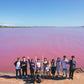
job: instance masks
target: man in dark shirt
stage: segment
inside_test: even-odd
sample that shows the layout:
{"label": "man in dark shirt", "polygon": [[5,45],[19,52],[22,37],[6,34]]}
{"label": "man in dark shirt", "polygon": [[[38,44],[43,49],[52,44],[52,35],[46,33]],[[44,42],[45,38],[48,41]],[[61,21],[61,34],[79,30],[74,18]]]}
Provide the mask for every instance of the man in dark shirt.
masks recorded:
{"label": "man in dark shirt", "polygon": [[21,64],[22,70],[22,80],[24,77],[24,72],[27,78],[27,61],[25,60],[25,56],[21,58],[23,59],[23,60]]}
{"label": "man in dark shirt", "polygon": [[30,62],[29,56],[28,58],[27,56],[30,68],[31,77],[35,77],[34,76],[35,64],[32,58]]}
{"label": "man in dark shirt", "polygon": [[70,63],[69,75],[69,79],[70,79],[74,80],[73,79],[74,72],[76,68],[76,61],[74,60],[75,56],[70,57],[73,59],[71,61],[70,59],[69,65]]}

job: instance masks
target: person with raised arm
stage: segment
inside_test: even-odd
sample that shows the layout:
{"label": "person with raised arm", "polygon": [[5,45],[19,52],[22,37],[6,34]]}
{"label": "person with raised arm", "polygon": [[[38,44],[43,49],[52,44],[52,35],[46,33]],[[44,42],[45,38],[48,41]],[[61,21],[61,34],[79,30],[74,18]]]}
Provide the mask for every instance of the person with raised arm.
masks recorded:
{"label": "person with raised arm", "polygon": [[41,63],[39,57],[38,59],[36,55],[35,59],[36,63],[36,70],[39,69],[37,70],[41,70]]}
{"label": "person with raised arm", "polygon": [[30,69],[31,77],[34,77],[35,65],[34,61],[33,60],[32,58],[30,62],[30,60],[29,55],[27,58],[29,63]]}

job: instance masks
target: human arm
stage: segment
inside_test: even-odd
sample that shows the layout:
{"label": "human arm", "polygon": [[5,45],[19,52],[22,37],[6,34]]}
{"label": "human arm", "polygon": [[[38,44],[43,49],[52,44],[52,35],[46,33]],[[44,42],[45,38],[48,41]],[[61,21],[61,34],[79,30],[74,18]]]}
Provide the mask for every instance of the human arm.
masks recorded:
{"label": "human arm", "polygon": [[37,55],[35,58],[35,62],[37,62]]}
{"label": "human arm", "polygon": [[27,67],[27,62],[26,60],[25,66]]}
{"label": "human arm", "polygon": [[34,70],[35,68],[35,62],[34,64]]}
{"label": "human arm", "polygon": [[66,60],[66,64],[69,64],[69,62],[66,58],[65,62]]}
{"label": "human arm", "polygon": [[61,62],[59,62],[59,66],[61,66]]}
{"label": "human arm", "polygon": [[13,64],[16,66],[17,61]]}
{"label": "human arm", "polygon": [[43,54],[42,56],[42,65],[44,61],[44,59]]}
{"label": "human arm", "polygon": [[31,66],[31,64],[29,56],[27,56],[28,61],[30,66]]}

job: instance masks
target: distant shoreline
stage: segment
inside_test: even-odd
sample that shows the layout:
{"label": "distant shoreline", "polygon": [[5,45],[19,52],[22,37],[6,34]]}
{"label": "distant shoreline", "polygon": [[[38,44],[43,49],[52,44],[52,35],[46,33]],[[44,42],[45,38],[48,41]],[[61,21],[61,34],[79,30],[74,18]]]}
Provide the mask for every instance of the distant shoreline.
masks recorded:
{"label": "distant shoreline", "polygon": [[[52,28],[50,27],[54,28],[58,27],[62,27],[62,26],[0,26],[0,28]],[[84,26],[64,26],[63,27],[63,28],[66,27],[64,28],[69,27],[84,27]]]}

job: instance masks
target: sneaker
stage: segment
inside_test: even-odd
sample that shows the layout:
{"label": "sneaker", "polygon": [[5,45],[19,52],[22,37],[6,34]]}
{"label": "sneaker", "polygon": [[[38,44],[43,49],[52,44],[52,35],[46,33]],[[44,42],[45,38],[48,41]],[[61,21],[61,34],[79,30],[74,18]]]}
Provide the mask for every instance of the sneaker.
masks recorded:
{"label": "sneaker", "polygon": [[19,79],[21,79],[21,76],[19,76]]}
{"label": "sneaker", "polygon": [[55,76],[58,77],[58,75]]}
{"label": "sneaker", "polygon": [[52,80],[54,77],[55,76],[51,76]]}
{"label": "sneaker", "polygon": [[67,77],[66,78],[67,80]]}
{"label": "sneaker", "polygon": [[57,76],[60,77],[60,75]]}
{"label": "sneaker", "polygon": [[64,77],[64,76],[65,75],[61,76]]}
{"label": "sneaker", "polygon": [[28,78],[28,76],[25,77]]}
{"label": "sneaker", "polygon": [[18,79],[18,77],[15,78]]}
{"label": "sneaker", "polygon": [[71,79],[69,76],[69,81]]}
{"label": "sneaker", "polygon": [[22,79],[24,79],[24,76],[22,76]]}
{"label": "sneaker", "polygon": [[73,80],[73,76],[71,79]]}
{"label": "sneaker", "polygon": [[48,76],[45,75],[45,78],[46,80]]}
{"label": "sneaker", "polygon": [[55,78],[55,76],[52,77]]}

